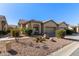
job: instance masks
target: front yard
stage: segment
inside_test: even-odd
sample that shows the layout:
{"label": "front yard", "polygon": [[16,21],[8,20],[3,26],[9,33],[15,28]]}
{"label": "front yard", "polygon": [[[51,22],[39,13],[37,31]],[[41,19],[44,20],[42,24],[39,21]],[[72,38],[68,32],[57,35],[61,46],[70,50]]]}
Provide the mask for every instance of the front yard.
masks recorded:
{"label": "front yard", "polygon": [[[5,53],[8,53],[8,55],[12,55],[23,56],[44,56],[49,54],[65,46],[66,45],[70,44],[71,42],[72,44],[72,41],[64,39],[58,39],[54,37],[53,36],[53,40],[45,39],[47,40],[41,43],[41,42],[36,43],[38,42],[35,42],[36,37],[35,39],[35,37],[30,37],[28,38],[22,38],[17,41],[19,42],[14,41],[16,40],[1,41],[0,42],[0,55],[4,54],[6,57],[7,54]],[[7,50],[8,49],[11,51],[6,52],[2,50]],[[7,46],[6,43],[7,42],[9,41],[10,43],[9,42],[8,47],[5,46]]]}

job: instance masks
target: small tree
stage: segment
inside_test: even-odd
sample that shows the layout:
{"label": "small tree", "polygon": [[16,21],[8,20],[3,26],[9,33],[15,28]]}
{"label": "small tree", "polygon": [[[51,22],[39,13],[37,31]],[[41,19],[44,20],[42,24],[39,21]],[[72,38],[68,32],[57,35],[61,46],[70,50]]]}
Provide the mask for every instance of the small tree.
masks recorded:
{"label": "small tree", "polygon": [[11,35],[14,37],[19,37],[19,30],[17,29],[11,29]]}
{"label": "small tree", "polygon": [[59,38],[64,38],[65,34],[66,34],[65,30],[56,30],[56,37]]}
{"label": "small tree", "polygon": [[17,41],[18,41],[17,38],[18,37],[20,36],[20,33],[18,28],[14,28],[16,29],[11,29],[11,36],[16,38],[14,39]]}

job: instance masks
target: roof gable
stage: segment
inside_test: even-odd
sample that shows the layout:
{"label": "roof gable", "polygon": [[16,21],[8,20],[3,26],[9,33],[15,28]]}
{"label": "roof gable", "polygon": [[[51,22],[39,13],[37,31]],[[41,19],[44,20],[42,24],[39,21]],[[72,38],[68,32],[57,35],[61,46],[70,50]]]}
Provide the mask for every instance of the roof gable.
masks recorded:
{"label": "roof gable", "polygon": [[26,22],[34,22],[41,23],[43,22],[36,20],[32,19],[29,21]]}
{"label": "roof gable", "polygon": [[61,22],[59,25],[59,27],[67,27],[69,25],[64,22]]}
{"label": "roof gable", "polygon": [[48,20],[48,21],[43,22],[44,24],[50,22],[52,22],[56,24],[57,26],[57,23],[56,22],[52,20]]}
{"label": "roof gable", "polygon": [[44,26],[55,27],[57,27],[57,23],[52,20],[47,20],[49,21],[43,22]]}

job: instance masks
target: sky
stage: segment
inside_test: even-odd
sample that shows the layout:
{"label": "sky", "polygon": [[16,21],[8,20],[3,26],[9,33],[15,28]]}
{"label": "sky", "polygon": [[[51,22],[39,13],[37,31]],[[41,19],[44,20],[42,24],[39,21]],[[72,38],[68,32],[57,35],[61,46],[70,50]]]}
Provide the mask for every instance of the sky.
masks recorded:
{"label": "sky", "polygon": [[0,3],[0,15],[4,15],[6,17],[8,24],[13,25],[17,25],[17,24],[20,18],[21,19],[29,20],[33,19],[43,21],[52,19],[53,20],[58,23],[65,21],[67,23],[71,25],[78,25],[79,23],[79,4],[77,3]]}

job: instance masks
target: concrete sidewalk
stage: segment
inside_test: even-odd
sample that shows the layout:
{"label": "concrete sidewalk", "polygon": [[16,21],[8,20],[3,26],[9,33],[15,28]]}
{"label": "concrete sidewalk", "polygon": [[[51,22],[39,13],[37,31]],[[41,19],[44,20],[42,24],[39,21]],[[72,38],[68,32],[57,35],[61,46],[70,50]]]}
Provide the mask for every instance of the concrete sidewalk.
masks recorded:
{"label": "concrete sidewalk", "polygon": [[79,42],[74,42],[60,49],[55,52],[54,52],[47,56],[68,56],[72,54],[78,47],[79,49]]}
{"label": "concrete sidewalk", "polygon": [[[0,38],[0,41],[12,40],[15,40],[15,38],[6,37],[4,38]],[[26,38],[30,38],[28,37],[22,37],[22,39]],[[20,37],[19,39],[21,39]]]}

